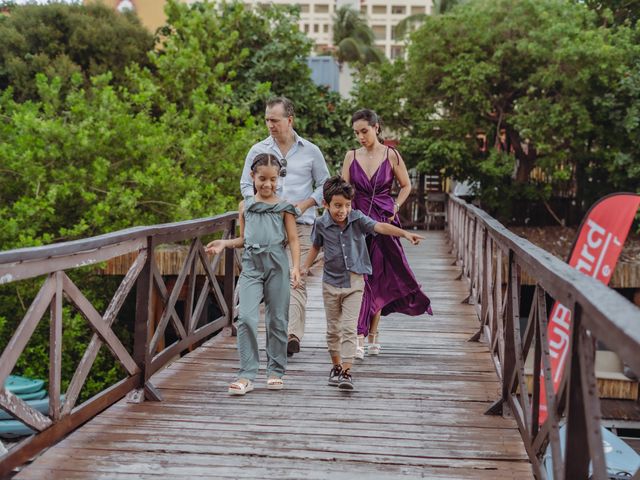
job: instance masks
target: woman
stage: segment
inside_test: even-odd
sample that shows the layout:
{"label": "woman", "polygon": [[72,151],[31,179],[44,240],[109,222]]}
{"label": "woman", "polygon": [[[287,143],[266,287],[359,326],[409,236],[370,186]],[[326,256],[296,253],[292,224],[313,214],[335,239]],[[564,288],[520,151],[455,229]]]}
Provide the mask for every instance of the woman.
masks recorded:
{"label": "woman", "polygon": [[[354,186],[356,193],[351,205],[375,220],[400,226],[397,215],[400,207],[410,195],[411,187],[406,165],[397,151],[382,144],[378,136],[380,132],[380,122],[376,113],[366,108],[354,113],[352,117],[352,127],[362,147],[348,152],[345,156],[342,172],[343,178]],[[367,335],[369,341],[368,354],[379,355],[381,347],[378,341],[378,327],[380,316],[396,312],[414,316],[425,313],[432,314],[429,298],[423,293],[409,266],[400,242],[398,238],[380,235],[369,237],[368,246],[373,272],[366,280],[362,304],[358,324],[358,338],[356,357],[362,359],[364,355],[364,339]],[[394,179],[399,183],[400,191],[395,202],[391,194],[391,190]]]}

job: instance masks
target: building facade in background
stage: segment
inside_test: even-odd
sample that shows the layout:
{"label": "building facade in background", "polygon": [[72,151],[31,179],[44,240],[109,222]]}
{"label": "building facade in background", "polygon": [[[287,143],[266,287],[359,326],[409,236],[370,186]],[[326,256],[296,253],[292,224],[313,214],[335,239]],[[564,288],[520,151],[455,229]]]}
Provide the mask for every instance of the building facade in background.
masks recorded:
{"label": "building facade in background", "polygon": [[392,60],[404,56],[405,52],[404,38],[397,38],[395,31],[396,25],[409,16],[427,14],[431,14],[432,0],[407,0],[403,1],[389,0],[385,1],[379,0],[364,0],[359,2],[359,10],[365,18],[372,29],[375,36],[375,44],[385,53],[386,57]]}
{"label": "building facade in background", "polygon": [[[391,60],[403,56],[405,48],[403,38],[396,38],[395,29],[396,25],[408,16],[431,13],[432,0],[304,0],[295,2],[286,0],[244,0],[244,4],[249,7],[273,4],[298,5],[301,11],[299,24],[300,30],[309,36],[315,43],[315,53],[320,54],[326,54],[332,51],[333,18],[337,9],[345,4],[361,12],[373,30],[376,46]],[[166,19],[164,12],[164,0],[98,0],[113,8],[121,10],[130,9],[135,11],[145,26],[152,31],[163,25]],[[189,3],[194,3],[195,0],[180,0]]]}
{"label": "building facade in background", "polygon": [[261,0],[244,1],[247,6],[254,6],[260,4],[275,4],[298,5],[301,9],[299,26],[301,30],[315,42],[315,51],[319,54],[330,52],[332,48],[333,26],[333,18],[337,9],[344,5],[350,6],[361,13],[371,27],[375,36],[375,45],[391,60],[403,56],[405,47],[403,38],[396,38],[395,31],[395,26],[408,16],[431,13],[432,0],[304,0],[296,2],[285,0],[272,0],[268,2]]}

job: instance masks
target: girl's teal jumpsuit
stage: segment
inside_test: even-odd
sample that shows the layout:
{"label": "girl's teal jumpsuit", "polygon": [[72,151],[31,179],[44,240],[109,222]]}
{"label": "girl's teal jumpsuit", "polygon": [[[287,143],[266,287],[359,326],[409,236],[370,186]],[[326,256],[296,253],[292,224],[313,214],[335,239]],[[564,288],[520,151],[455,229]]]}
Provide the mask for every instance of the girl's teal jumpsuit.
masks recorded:
{"label": "girl's teal jumpsuit", "polygon": [[245,199],[244,214],[245,221],[244,234],[244,252],[242,258],[242,271],[238,282],[239,300],[239,313],[237,325],[237,342],[240,359],[240,368],[238,377],[253,381],[257,375],[259,367],[258,329],[259,317],[259,306],[263,296],[265,305],[266,346],[267,360],[266,377],[283,377],[287,364],[288,316],[290,293],[290,282],[289,263],[285,248],[284,211],[299,216],[299,211],[291,204],[283,201],[276,204],[256,202],[254,197]]}

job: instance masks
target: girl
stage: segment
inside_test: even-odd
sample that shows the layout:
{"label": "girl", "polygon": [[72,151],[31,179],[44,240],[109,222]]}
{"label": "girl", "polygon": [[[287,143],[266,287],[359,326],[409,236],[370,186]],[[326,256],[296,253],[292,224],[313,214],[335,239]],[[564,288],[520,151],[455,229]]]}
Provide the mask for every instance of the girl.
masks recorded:
{"label": "girl", "polygon": [[[352,128],[362,148],[346,152],[341,176],[355,187],[355,196],[352,202],[353,207],[376,221],[400,226],[397,216],[400,207],[408,197],[411,191],[410,179],[403,159],[396,150],[382,144],[378,136],[381,128],[378,116],[372,110],[362,109],[352,115]],[[368,354],[379,355],[381,348],[378,339],[378,327],[380,316],[396,312],[414,316],[432,312],[429,299],[423,292],[407,262],[403,248],[398,238],[384,235],[368,237],[367,241],[373,274],[366,277],[365,286],[358,324],[358,336],[355,358],[363,359],[365,353],[364,339],[367,335],[369,339]],[[401,188],[396,201],[391,195],[391,189],[395,178]]]}
{"label": "girl", "polygon": [[239,210],[240,237],[234,239],[214,240],[207,245],[207,252],[218,254],[225,248],[245,248],[242,258],[242,270],[237,287],[239,291],[239,312],[237,326],[237,342],[240,360],[240,367],[237,380],[230,384],[228,392],[233,395],[243,395],[254,389],[254,382],[259,366],[258,330],[259,314],[259,304],[264,296],[265,312],[267,367],[267,388],[273,390],[283,389],[283,377],[287,361],[287,336],[290,289],[289,263],[284,245],[286,239],[290,245],[293,264],[291,279],[294,289],[298,286],[300,278],[299,265],[300,253],[295,218],[299,213],[293,205],[281,200],[275,195],[277,182],[282,166],[274,155],[264,153],[256,156],[250,168],[255,195],[240,203]]}

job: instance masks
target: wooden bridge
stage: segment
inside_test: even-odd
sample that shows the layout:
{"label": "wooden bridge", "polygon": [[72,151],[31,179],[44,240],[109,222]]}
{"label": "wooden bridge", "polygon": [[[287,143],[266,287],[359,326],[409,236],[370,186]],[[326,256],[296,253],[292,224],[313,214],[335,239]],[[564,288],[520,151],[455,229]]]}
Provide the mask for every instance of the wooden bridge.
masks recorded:
{"label": "wooden bridge", "polygon": [[[229,237],[235,230],[235,214],[184,223],[140,228],[66,244],[0,253],[0,277],[4,283],[42,276],[44,284],[0,358],[0,380],[3,384],[46,310],[51,315],[49,396],[60,399],[62,304],[64,298],[82,312],[95,334],[62,400],[52,402],[47,416],[34,411],[10,392],[0,389],[0,406],[37,431],[0,457],[0,475],[21,478],[391,478],[546,478],[540,459],[549,445],[555,479],[587,479],[591,461],[595,478],[607,478],[599,427],[600,408],[595,386],[593,337],[602,340],[635,370],[640,372],[640,310],[615,292],[586,277],[510,232],[483,212],[454,198],[448,200],[448,232],[426,231],[427,240],[417,247],[405,247],[411,265],[433,302],[434,317],[388,316],[381,323],[382,354],[355,364],[356,392],[344,393],[325,385],[330,365],[324,338],[324,318],[320,290],[320,266],[309,279],[308,323],[301,351],[290,360],[284,391],[267,391],[262,369],[255,390],[244,397],[229,397],[225,390],[238,365],[232,322],[237,306],[233,272],[239,258],[230,251],[211,260],[204,253],[201,238],[219,231]],[[523,362],[531,349],[536,371],[543,367],[546,384],[551,385],[546,327],[548,297],[570,306],[574,315],[570,358],[560,392],[548,395],[549,419],[538,429],[540,381],[534,377],[533,392],[527,389]],[[132,252],[137,256],[104,313],[99,314],[67,274],[77,267],[94,264]],[[75,405],[97,352],[104,343],[128,372],[120,382],[81,404]],[[151,253],[161,244],[187,241],[191,246],[172,290],[168,291]],[[136,295],[135,343],[130,353],[111,328],[128,295]],[[538,281],[525,330],[520,331],[520,276],[525,272]],[[210,321],[202,321],[208,297],[219,306],[220,316]],[[568,422],[568,448],[560,452],[559,422]],[[185,293],[183,315],[175,308],[181,291]],[[161,343],[169,324],[176,341]],[[204,271],[204,281],[197,281],[196,269]],[[224,277],[216,276],[224,257]],[[158,298],[163,308],[154,313]]]}

